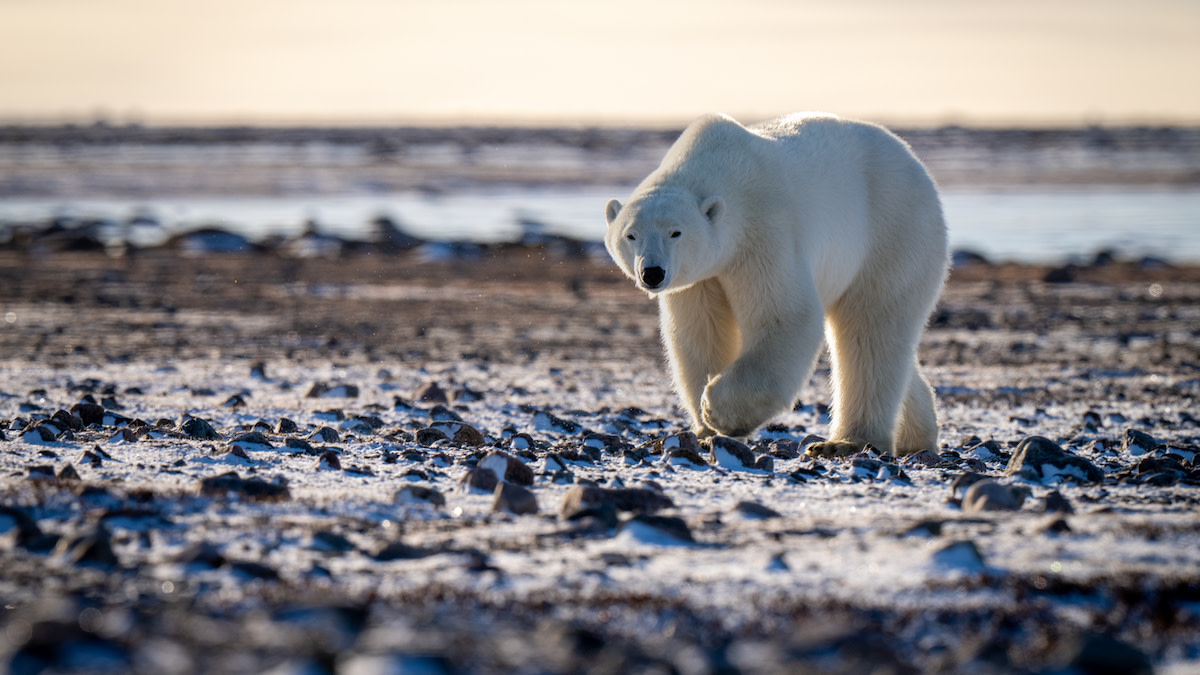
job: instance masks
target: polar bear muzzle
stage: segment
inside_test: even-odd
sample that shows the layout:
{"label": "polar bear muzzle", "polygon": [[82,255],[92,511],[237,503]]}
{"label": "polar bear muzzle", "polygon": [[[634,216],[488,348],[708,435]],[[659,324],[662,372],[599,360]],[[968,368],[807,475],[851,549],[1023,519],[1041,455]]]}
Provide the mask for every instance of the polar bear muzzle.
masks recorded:
{"label": "polar bear muzzle", "polygon": [[641,280],[648,289],[656,289],[662,284],[666,277],[666,272],[662,267],[656,266],[649,266],[641,269]]}

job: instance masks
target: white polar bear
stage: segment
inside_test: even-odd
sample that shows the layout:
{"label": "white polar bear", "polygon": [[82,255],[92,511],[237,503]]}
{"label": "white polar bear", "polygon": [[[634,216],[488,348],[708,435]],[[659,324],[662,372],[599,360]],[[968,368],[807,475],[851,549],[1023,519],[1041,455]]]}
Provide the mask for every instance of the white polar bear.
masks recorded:
{"label": "white polar bear", "polygon": [[938,447],[934,393],[919,371],[916,353],[919,336],[940,292],[947,269],[947,233],[935,183],[905,143],[882,127],[822,114],[796,114],[746,128],[727,116],[708,115],[690,125],[624,205],[614,199],[606,205],[606,247],[625,274],[660,303],[661,328],[677,389],[699,435],[745,436],[794,404],[813,367],[824,333],[832,351],[834,402],[830,441],[810,447],[809,454],[844,455],[860,451],[866,442],[885,452],[900,454]]}

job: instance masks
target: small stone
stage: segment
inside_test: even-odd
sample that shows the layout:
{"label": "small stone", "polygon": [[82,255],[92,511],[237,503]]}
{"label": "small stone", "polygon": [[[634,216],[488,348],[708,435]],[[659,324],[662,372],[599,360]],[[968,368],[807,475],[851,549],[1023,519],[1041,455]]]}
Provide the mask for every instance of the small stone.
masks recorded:
{"label": "small stone", "polygon": [[646,488],[605,488],[577,484],[565,493],[559,509],[560,518],[567,519],[575,518],[581,513],[607,506],[623,512],[650,513],[674,506],[671,499],[657,491]]}
{"label": "small stone", "polygon": [[325,450],[318,458],[316,466],[316,470],[342,470],[341,462],[336,452],[332,450]]}
{"label": "small stone", "polygon": [[770,508],[756,502],[746,501],[740,501],[733,507],[732,511],[746,517],[754,519],[768,519],[781,517],[780,513]]}
{"label": "small stone", "polygon": [[442,404],[438,404],[431,409],[429,415],[431,420],[436,421],[446,421],[463,422],[462,417],[452,410]]}
{"label": "small stone", "polygon": [[1125,430],[1122,439],[1121,450],[1135,456],[1142,455],[1156,447],[1158,443],[1153,437],[1146,433],[1136,429],[1130,428]]}
{"label": "small stone", "polygon": [[445,404],[449,402],[446,394],[436,382],[429,382],[415,392],[412,399],[420,403]]}
{"label": "small stone", "polygon": [[227,454],[249,461],[250,461],[250,458],[246,451],[239,445],[231,445],[227,447]]}
{"label": "small stone", "polygon": [[398,490],[394,496],[394,501],[398,503],[410,503],[417,502],[430,504],[437,507],[441,507],[445,505],[446,501],[444,495],[440,492],[427,486],[419,485],[408,485]]}
{"label": "small stone", "polygon": [[399,541],[386,544],[373,554],[374,559],[381,562],[400,560],[411,560],[425,558],[435,553],[429,550],[409,545]]}
{"label": "small stone", "polygon": [[499,451],[494,451],[478,462],[478,468],[492,471],[500,481],[516,483],[522,485],[532,485],[534,477],[534,471],[521,460],[507,453]]}
{"label": "small stone", "polygon": [[1069,664],[1072,672],[1085,673],[1120,673],[1124,675],[1149,675],[1154,672],[1149,656],[1138,648],[1113,637],[1089,632],[1076,642]]}
{"label": "small stone", "polygon": [[506,482],[499,482],[495,488],[492,508],[493,512],[506,511],[518,515],[536,514],[538,510],[537,498],[532,491],[522,486]]}
{"label": "small stone", "polygon": [[1059,491],[1055,490],[1045,495],[1043,510],[1046,513],[1074,514],[1074,509],[1068,500]]}
{"label": "small stone", "polygon": [[788,438],[786,439],[776,439],[771,441],[766,452],[777,459],[786,460],[796,459],[803,453],[800,444],[793,439]]}
{"label": "small stone", "polygon": [[1063,518],[1052,518],[1050,521],[1038,528],[1038,532],[1044,534],[1066,534],[1072,531],[1067,521]]}
{"label": "small stone", "polygon": [[432,447],[437,443],[443,441],[449,441],[450,437],[442,429],[434,427],[427,427],[418,430],[415,434],[415,442],[424,447]]}
{"label": "small stone", "polygon": [[462,423],[455,423],[453,433],[449,439],[457,446],[480,447],[486,445],[486,440],[480,431],[468,424]]}
{"label": "small stone", "polygon": [[81,477],[74,467],[68,463],[58,472],[57,477],[60,481],[77,481],[81,480]]}
{"label": "small stone", "polygon": [[977,482],[989,478],[985,474],[967,471],[957,476],[952,483],[952,495],[957,496],[960,491],[965,495],[966,490],[972,485]]}
{"label": "small stone", "polygon": [[230,439],[229,443],[242,446],[244,449],[259,450],[271,449],[273,446],[268,438],[262,432],[256,431],[251,431],[239,434]]}
{"label": "small stone", "polygon": [[493,492],[499,480],[494,472],[490,470],[477,467],[468,470],[461,479],[460,483],[464,488],[486,492]]}
{"label": "small stone", "polygon": [[944,465],[945,463],[941,456],[931,450],[926,449],[904,456],[900,461],[907,466],[932,467],[938,467]]}
{"label": "small stone", "polygon": [[296,433],[299,429],[297,424],[291,419],[284,417],[285,418],[280,418],[275,428],[275,432],[281,434]]}
{"label": "small stone", "polygon": [[962,510],[966,513],[977,513],[987,511],[1015,511],[1020,509],[1023,502],[1028,493],[1028,489],[1022,487],[1005,485],[989,478],[977,481],[968,488],[962,500]]}
{"label": "small stone", "polygon": [[578,434],[583,428],[576,423],[562,419],[545,411],[537,411],[533,417],[533,423],[536,428],[543,431],[571,434]]}
{"label": "small stone", "polygon": [[621,527],[620,532],[643,543],[663,545],[684,544],[694,543],[694,538],[686,522],[681,518],[673,516],[665,516],[640,514],[624,522]]}
{"label": "small stone", "polygon": [[59,541],[52,554],[63,558],[76,565],[94,565],[108,567],[117,565],[119,561],[111,545],[111,534],[102,526],[97,526],[92,530],[80,535],[65,537]]}
{"label": "small stone", "polygon": [[986,571],[986,565],[980,552],[974,542],[969,540],[963,540],[950,543],[934,552],[931,556],[931,561],[936,567],[959,570],[970,573]]}
{"label": "small stone", "polygon": [[223,407],[234,409],[243,408],[247,405],[243,394],[234,394],[223,403]]}
{"label": "small stone", "polygon": [[95,424],[101,424],[104,413],[104,408],[98,404],[82,402],[74,405],[69,411],[79,417],[84,426],[89,426]]}
{"label": "small stone", "polygon": [[329,443],[335,443],[340,441],[340,434],[335,430],[326,426],[321,426],[316,429],[307,436],[307,440]]}
{"label": "small stone", "polygon": [[62,410],[58,410],[50,419],[54,422],[60,427],[74,431],[79,431],[83,429],[84,425],[82,419],[79,415]]}
{"label": "small stone", "polygon": [[707,468],[708,465],[704,458],[695,450],[689,447],[673,447],[666,451],[665,461],[671,464],[689,466],[693,468]]}
{"label": "small stone", "polygon": [[1103,471],[1084,458],[1068,453],[1055,443],[1041,436],[1032,436],[1026,438],[1019,443],[1010,460],[1005,471],[1005,476],[1019,475],[1029,480],[1040,482],[1045,482],[1057,477],[1085,483],[1096,483],[1102,481],[1104,477]]}
{"label": "small stone", "polygon": [[315,550],[328,552],[343,553],[355,550],[355,545],[343,535],[327,530],[319,530],[311,533],[309,547]]}
{"label": "small stone", "polygon": [[43,443],[51,443],[56,440],[57,435],[51,425],[43,423],[39,423],[25,429],[21,434],[20,438],[24,441],[28,443],[38,444]]}
{"label": "small stone", "polygon": [[216,432],[212,425],[208,421],[201,418],[188,416],[180,425],[180,431],[192,439],[203,440],[221,440],[221,436]]}
{"label": "small stone", "polygon": [[206,478],[200,480],[200,493],[205,496],[215,497],[231,494],[254,501],[272,501],[290,499],[290,492],[285,484],[271,483],[256,478],[242,479],[235,471],[220,475]]}
{"label": "small stone", "polygon": [[755,469],[755,463],[756,459],[753,451],[747,444],[730,437],[718,435],[707,440],[710,450],[710,456],[713,463],[724,468],[737,471],[744,471],[748,469]]}
{"label": "small stone", "polygon": [[108,439],[108,442],[113,443],[132,443],[138,441],[138,435],[134,430],[128,427],[117,428],[115,433]]}
{"label": "small stone", "polygon": [[307,454],[317,454],[315,447],[305,439],[290,437],[285,439],[285,447],[288,448],[302,450]]}

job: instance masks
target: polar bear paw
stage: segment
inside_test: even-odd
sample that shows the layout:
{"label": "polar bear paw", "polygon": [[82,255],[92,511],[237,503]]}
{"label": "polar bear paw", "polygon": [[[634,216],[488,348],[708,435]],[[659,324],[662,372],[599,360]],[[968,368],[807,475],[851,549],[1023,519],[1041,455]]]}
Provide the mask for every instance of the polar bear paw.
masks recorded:
{"label": "polar bear paw", "polygon": [[737,391],[737,387],[731,384],[732,380],[723,375],[712,378],[706,387],[700,403],[700,416],[702,425],[720,434],[736,438],[748,436],[762,421],[752,418],[743,411],[756,409],[752,404],[748,406],[744,396]]}
{"label": "polar bear paw", "polygon": [[855,455],[864,451],[867,445],[866,443],[861,443],[842,441],[824,441],[810,444],[806,450],[806,454],[813,457],[821,457],[830,458],[843,457]]}

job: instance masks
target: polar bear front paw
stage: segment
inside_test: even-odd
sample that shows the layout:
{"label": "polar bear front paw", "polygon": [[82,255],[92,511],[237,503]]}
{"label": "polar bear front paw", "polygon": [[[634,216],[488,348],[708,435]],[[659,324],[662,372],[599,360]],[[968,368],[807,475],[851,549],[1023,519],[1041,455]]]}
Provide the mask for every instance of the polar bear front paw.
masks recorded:
{"label": "polar bear front paw", "polygon": [[706,387],[700,403],[701,423],[706,427],[720,434],[732,437],[747,437],[758,425],[757,421],[747,419],[740,411],[745,405],[744,397],[729,391],[731,387],[728,380],[722,376],[712,378]]}
{"label": "polar bear front paw", "polygon": [[867,444],[842,441],[824,441],[810,444],[806,450],[806,454],[813,457],[822,457],[829,458],[844,457],[854,455],[864,451]]}

